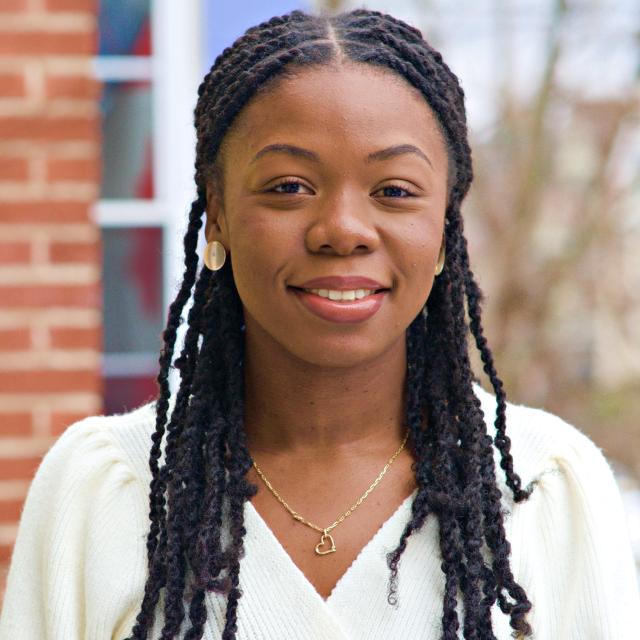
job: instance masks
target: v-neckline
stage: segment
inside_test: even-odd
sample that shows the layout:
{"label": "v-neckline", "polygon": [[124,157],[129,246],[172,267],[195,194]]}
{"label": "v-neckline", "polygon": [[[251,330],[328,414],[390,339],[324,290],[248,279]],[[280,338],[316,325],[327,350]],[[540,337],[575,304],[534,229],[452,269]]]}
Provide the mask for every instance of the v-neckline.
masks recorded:
{"label": "v-neckline", "polygon": [[245,502],[245,517],[249,516],[248,525],[255,524],[278,552],[284,563],[288,565],[310,592],[323,603],[328,606],[335,600],[336,596],[348,581],[350,576],[355,572],[360,564],[372,553],[374,548],[381,546],[386,537],[386,533],[399,518],[410,510],[413,500],[417,493],[417,488],[403,500],[389,518],[385,520],[372,536],[360,550],[349,566],[337,581],[326,599],[320,594],[292,558],[264,519],[250,501]]}

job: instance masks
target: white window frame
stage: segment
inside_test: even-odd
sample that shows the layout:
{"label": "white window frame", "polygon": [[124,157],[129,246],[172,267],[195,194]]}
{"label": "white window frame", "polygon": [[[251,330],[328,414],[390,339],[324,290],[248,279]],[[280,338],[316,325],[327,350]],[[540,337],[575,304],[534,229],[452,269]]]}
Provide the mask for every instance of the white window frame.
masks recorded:
{"label": "white window frame", "polygon": [[[102,81],[150,80],[152,88],[152,164],[154,195],[152,199],[106,199],[97,201],[91,209],[92,220],[101,228],[118,227],[158,227],[162,228],[164,281],[162,307],[165,318],[170,304],[177,292],[183,273],[183,238],[187,227],[190,204],[195,197],[194,169],[196,138],[193,120],[202,63],[200,2],[177,3],[172,0],[151,0],[152,56],[96,56],[93,62],[94,75]],[[156,373],[158,355],[145,352],[103,354],[103,375],[108,376]],[[177,372],[171,371],[170,382],[173,389],[177,384]],[[183,335],[180,331],[176,351],[180,349]]]}

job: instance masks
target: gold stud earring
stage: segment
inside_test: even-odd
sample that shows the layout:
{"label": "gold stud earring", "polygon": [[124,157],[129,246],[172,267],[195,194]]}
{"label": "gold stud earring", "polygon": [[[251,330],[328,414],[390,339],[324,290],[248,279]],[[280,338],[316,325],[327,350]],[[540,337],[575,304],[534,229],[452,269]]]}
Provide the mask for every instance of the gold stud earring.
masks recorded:
{"label": "gold stud earring", "polygon": [[226,251],[224,245],[220,242],[215,240],[208,243],[204,252],[204,261],[206,265],[210,270],[215,271],[221,269],[225,262],[226,258]]}
{"label": "gold stud earring", "polygon": [[445,261],[445,243],[443,238],[439,254],[438,261],[435,268],[435,275],[437,276],[441,274],[443,270]]}

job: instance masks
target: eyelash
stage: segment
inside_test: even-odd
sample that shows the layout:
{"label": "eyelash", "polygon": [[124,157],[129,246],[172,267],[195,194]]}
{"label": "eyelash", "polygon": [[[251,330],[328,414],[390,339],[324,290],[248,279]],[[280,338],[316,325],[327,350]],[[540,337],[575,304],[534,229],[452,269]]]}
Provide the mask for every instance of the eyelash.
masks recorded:
{"label": "eyelash", "polygon": [[[404,192],[409,195],[403,197],[411,197],[415,196],[415,194],[407,189],[403,187],[400,187],[396,185],[387,185],[383,187],[382,186],[381,190],[388,189],[396,189]],[[393,198],[395,196],[384,196]]]}
{"label": "eyelash", "polygon": [[[275,189],[282,186],[289,185],[299,185],[304,186],[300,181],[293,179],[285,179],[273,186],[269,191],[272,191],[276,193],[281,193],[285,195],[298,195],[300,194],[281,192],[276,192]],[[406,188],[395,185],[387,185],[378,190],[389,189],[397,189],[404,192],[409,195],[403,197],[412,197],[416,195]],[[385,197],[394,198],[394,196],[383,196]]]}
{"label": "eyelash", "polygon": [[[276,188],[283,186],[290,185],[299,185],[304,186],[300,181],[293,179],[284,179],[279,182],[270,189],[268,190],[275,192]],[[294,193],[276,192],[277,193],[281,193],[285,195],[300,195]]]}

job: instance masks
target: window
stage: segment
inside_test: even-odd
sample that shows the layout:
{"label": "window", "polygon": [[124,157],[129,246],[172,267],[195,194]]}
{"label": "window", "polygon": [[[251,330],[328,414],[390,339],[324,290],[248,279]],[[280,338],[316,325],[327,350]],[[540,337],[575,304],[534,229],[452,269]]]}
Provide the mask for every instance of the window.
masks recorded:
{"label": "window", "polygon": [[[104,410],[108,414],[129,410],[151,399],[156,393],[156,379],[166,311],[175,294],[182,276],[182,241],[190,203],[194,196],[193,169],[195,142],[192,121],[200,70],[197,3],[168,3],[149,0],[101,0],[99,14],[99,50],[94,62],[95,74],[104,82],[100,105],[102,116],[102,169],[101,196],[94,209],[94,216],[102,231],[103,249],[103,315],[104,323],[103,374],[105,382]],[[177,381],[172,373],[172,387]]]}

